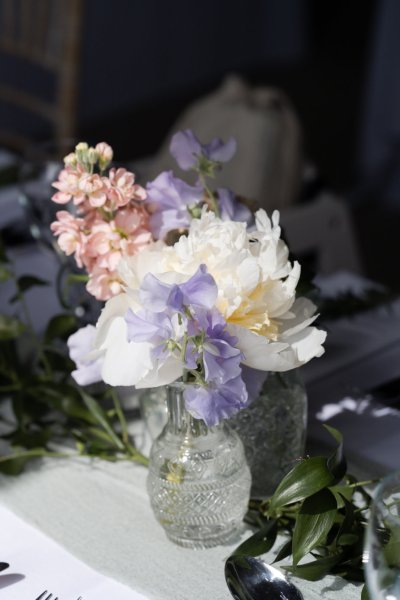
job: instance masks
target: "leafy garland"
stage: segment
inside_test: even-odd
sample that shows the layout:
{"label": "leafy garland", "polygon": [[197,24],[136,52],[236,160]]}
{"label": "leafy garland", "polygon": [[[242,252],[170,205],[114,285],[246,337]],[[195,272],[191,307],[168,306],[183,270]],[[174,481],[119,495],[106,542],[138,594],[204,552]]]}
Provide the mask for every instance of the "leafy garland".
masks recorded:
{"label": "leafy garland", "polygon": [[[0,472],[13,475],[19,474],[29,460],[37,457],[52,456],[82,456],[97,457],[111,461],[124,460],[135,461],[147,466],[148,459],[137,450],[129,434],[126,420],[116,391],[104,385],[93,386],[90,392],[79,387],[70,376],[74,366],[66,351],[65,339],[78,328],[77,318],[71,314],[61,314],[51,319],[43,335],[38,337],[33,327],[25,294],[31,287],[48,285],[46,281],[29,275],[16,277],[12,264],[4,249],[0,245],[0,284],[11,279],[15,284],[15,294],[10,300],[11,305],[18,304],[23,318],[0,314],[0,438],[5,441],[10,451],[4,455],[0,454]],[[58,451],[59,447],[68,447],[66,451]]]}
{"label": "leafy garland", "polygon": [[[337,442],[337,447],[329,457],[317,456],[303,459],[283,478],[271,498],[264,500],[251,500],[245,521],[259,530],[245,541],[233,552],[233,556],[258,556],[271,550],[276,543],[278,534],[282,534],[288,539],[279,550],[274,563],[292,556],[292,564],[282,567],[296,576],[311,581],[322,579],[327,574],[338,575],[349,581],[356,582],[364,582],[364,575],[362,559],[365,527],[372,496],[363,487],[376,482],[372,481],[360,482],[347,473],[346,461],[343,454],[343,442],[341,434],[335,429],[324,425]],[[310,561],[300,564],[301,560],[309,554],[314,558]],[[364,585],[361,596],[362,600],[369,598]]]}

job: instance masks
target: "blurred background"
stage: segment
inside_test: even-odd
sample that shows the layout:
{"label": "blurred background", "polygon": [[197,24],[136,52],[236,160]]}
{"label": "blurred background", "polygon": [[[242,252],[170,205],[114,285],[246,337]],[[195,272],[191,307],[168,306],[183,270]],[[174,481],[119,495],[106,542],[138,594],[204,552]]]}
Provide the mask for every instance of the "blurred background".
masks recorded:
{"label": "blurred background", "polygon": [[52,140],[60,147],[68,140],[106,141],[114,147],[116,161],[134,166],[141,184],[168,165],[168,141],[172,132],[191,126],[204,143],[216,135],[227,139],[231,134],[238,138],[239,152],[227,181],[235,190],[269,209],[280,208],[290,241],[299,252],[308,253],[314,243],[327,258],[316,265],[324,270],[348,268],[400,291],[400,275],[393,263],[399,252],[400,200],[400,43],[400,3],[396,0],[319,1],[315,0],[175,0],[171,3],[160,0],[0,0],[0,145],[23,160],[45,141]]}

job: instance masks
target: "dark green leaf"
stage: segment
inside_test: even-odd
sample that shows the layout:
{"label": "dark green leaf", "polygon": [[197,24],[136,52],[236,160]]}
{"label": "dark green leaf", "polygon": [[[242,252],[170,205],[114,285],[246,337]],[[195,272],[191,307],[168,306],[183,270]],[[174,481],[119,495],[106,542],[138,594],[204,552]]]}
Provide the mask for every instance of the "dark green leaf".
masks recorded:
{"label": "dark green leaf", "polygon": [[104,412],[101,408],[96,400],[82,389],[80,387],[79,392],[84,402],[88,409],[96,420],[107,433],[113,441],[114,445],[120,450],[124,450],[124,445],[120,439],[116,434],[112,428]]}
{"label": "dark green leaf", "polygon": [[270,506],[272,510],[274,510],[291,503],[299,501],[312,495],[321,489],[333,483],[335,479],[327,466],[327,460],[323,457],[313,457],[304,460],[299,463],[286,475],[278,486],[271,499]]}
{"label": "dark green leaf", "polygon": [[47,428],[33,431],[27,431],[19,430],[15,431],[12,435],[6,437],[11,440],[12,444],[17,446],[21,446],[25,448],[30,449],[47,446],[46,445],[52,434],[51,429]]}
{"label": "dark green leaf", "polygon": [[361,596],[361,600],[370,600],[370,597],[368,592],[367,585],[365,584],[362,589]]}
{"label": "dark green leaf", "polygon": [[244,542],[234,551],[233,555],[238,556],[258,556],[267,552],[272,548],[275,542],[277,533],[277,521],[272,519],[261,530],[257,532]]}
{"label": "dark green leaf", "polygon": [[2,283],[8,280],[11,276],[10,270],[4,265],[0,263],[0,283]]}
{"label": "dark green leaf", "polygon": [[50,320],[47,326],[44,337],[45,343],[49,343],[52,340],[56,338],[65,339],[75,331],[77,326],[77,321],[75,316],[67,314],[60,314],[62,315],[57,315]]}
{"label": "dark green leaf", "polygon": [[0,262],[3,263],[9,263],[9,260],[7,255],[6,252],[5,246],[2,238],[0,236]]}
{"label": "dark green leaf", "polygon": [[25,329],[25,325],[16,318],[5,315],[0,315],[0,340],[8,340],[17,338]]}
{"label": "dark green leaf", "polygon": [[327,535],[335,521],[336,510],[337,508],[335,497],[328,489],[321,489],[320,491],[305,499],[300,509],[296,522],[293,535],[293,561],[295,565],[307,554],[321,543],[325,541]]}
{"label": "dark green leaf", "polygon": [[50,284],[46,281],[36,277],[28,275],[24,275],[17,279],[17,283],[16,281],[18,292],[10,299],[10,303],[13,303],[21,299],[22,295],[31,288],[39,286],[46,286]]}
{"label": "dark green leaf", "polygon": [[387,562],[390,567],[400,568],[400,531],[398,527],[390,528],[390,522],[386,524],[390,531],[390,537],[389,541],[384,548],[384,554]]}
{"label": "dark green leaf", "polygon": [[319,558],[317,560],[301,565],[293,566],[289,565],[282,567],[286,570],[301,578],[311,581],[316,581],[322,578],[329,573],[332,568],[341,561],[343,554],[336,554],[330,556]]}
{"label": "dark green leaf", "polygon": [[290,538],[281,548],[278,553],[274,561],[272,562],[278,562],[286,558],[292,554],[292,541]]}
{"label": "dark green leaf", "polygon": [[16,475],[20,474],[23,470],[27,462],[32,459],[45,456],[49,454],[47,450],[43,448],[32,448],[34,449],[17,451],[13,454],[5,456],[0,456],[0,472],[9,475]]}
{"label": "dark green leaf", "polygon": [[331,456],[327,459],[327,466],[330,471],[335,479],[335,483],[339,483],[343,478],[346,472],[347,466],[345,458],[343,452],[343,438],[341,433],[336,429],[327,425],[324,425],[325,429],[332,435],[338,444],[336,449]]}

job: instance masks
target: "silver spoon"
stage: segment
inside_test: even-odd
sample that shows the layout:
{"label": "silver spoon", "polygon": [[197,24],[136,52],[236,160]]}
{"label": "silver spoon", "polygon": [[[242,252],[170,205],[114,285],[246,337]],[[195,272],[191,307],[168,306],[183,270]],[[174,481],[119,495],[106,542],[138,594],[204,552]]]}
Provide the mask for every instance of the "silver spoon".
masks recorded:
{"label": "silver spoon", "polygon": [[289,582],[283,574],[276,568],[266,564],[263,560],[249,556],[232,556],[226,560],[225,569],[225,578],[230,592],[235,600],[304,600],[303,596],[296,586]]}

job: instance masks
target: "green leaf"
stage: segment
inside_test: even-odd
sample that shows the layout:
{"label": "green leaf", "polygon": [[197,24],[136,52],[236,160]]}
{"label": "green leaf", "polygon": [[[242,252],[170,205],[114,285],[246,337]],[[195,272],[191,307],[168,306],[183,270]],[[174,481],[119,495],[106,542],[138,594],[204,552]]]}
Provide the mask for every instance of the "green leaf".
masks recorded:
{"label": "green leaf", "polygon": [[75,316],[67,314],[61,314],[57,315],[50,320],[47,326],[44,337],[45,343],[48,343],[52,340],[56,338],[65,339],[75,331],[77,326],[77,320]]}
{"label": "green leaf", "polygon": [[268,522],[268,524],[242,543],[234,552],[232,555],[237,556],[258,556],[267,552],[272,548],[275,542],[277,534],[277,521],[273,519]]}
{"label": "green leaf", "polygon": [[318,558],[317,560],[304,564],[295,566],[287,565],[283,567],[286,570],[301,578],[311,581],[316,581],[322,578],[329,573],[331,569],[341,561],[343,554],[339,553],[325,557]]}
{"label": "green leaf", "polygon": [[0,283],[2,283],[6,281],[11,277],[11,273],[9,269],[5,266],[2,264],[0,264]]}
{"label": "green leaf", "polygon": [[1,314],[0,317],[0,340],[8,340],[18,338],[25,329],[25,325],[20,321],[16,318]]}
{"label": "green leaf", "polygon": [[88,409],[96,420],[107,433],[112,440],[115,446],[120,450],[124,450],[124,445],[111,426],[104,412],[101,408],[98,403],[93,397],[86,393],[83,389],[79,388],[79,392],[84,402]]}
{"label": "green leaf", "polygon": [[320,491],[305,499],[300,509],[296,522],[293,535],[293,563],[295,565],[307,554],[325,540],[329,532],[335,521],[337,506],[334,495],[327,489],[321,489]]}
{"label": "green leaf", "polygon": [[273,563],[278,562],[286,558],[292,554],[292,540],[290,539],[282,546],[273,562]]}
{"label": "green leaf", "polygon": [[336,449],[331,456],[327,459],[327,466],[330,471],[335,479],[335,483],[339,483],[343,478],[346,473],[347,466],[343,451],[343,437],[341,433],[336,429],[327,425],[324,425],[325,429],[332,435],[338,444]]}
{"label": "green leaf", "polygon": [[370,600],[370,597],[368,592],[367,585],[365,584],[362,589],[361,596],[361,600]]}
{"label": "green leaf", "polygon": [[27,462],[32,459],[51,455],[52,456],[63,456],[63,453],[49,452],[43,448],[32,448],[34,449],[17,451],[13,455],[0,456],[0,472],[9,475],[19,475],[23,470]]}
{"label": "green leaf", "polygon": [[7,255],[6,252],[5,246],[2,238],[0,236],[0,262],[3,263],[9,263],[9,260]]}
{"label": "green leaf", "polygon": [[328,486],[334,482],[334,478],[327,466],[326,458],[319,456],[305,459],[299,463],[286,475],[278,486],[273,495],[270,502],[270,509],[275,510],[288,504],[300,501],[312,495],[324,487]]}
{"label": "green leaf", "polygon": [[28,275],[24,275],[20,277],[16,281],[18,292],[10,299],[10,303],[13,303],[20,299],[22,294],[30,289],[34,287],[43,286],[48,286],[49,282],[34,276]]}
{"label": "green leaf", "polygon": [[390,531],[390,537],[389,541],[384,548],[384,554],[389,567],[400,568],[400,529],[397,527],[390,528],[390,523],[386,523],[386,525]]}

